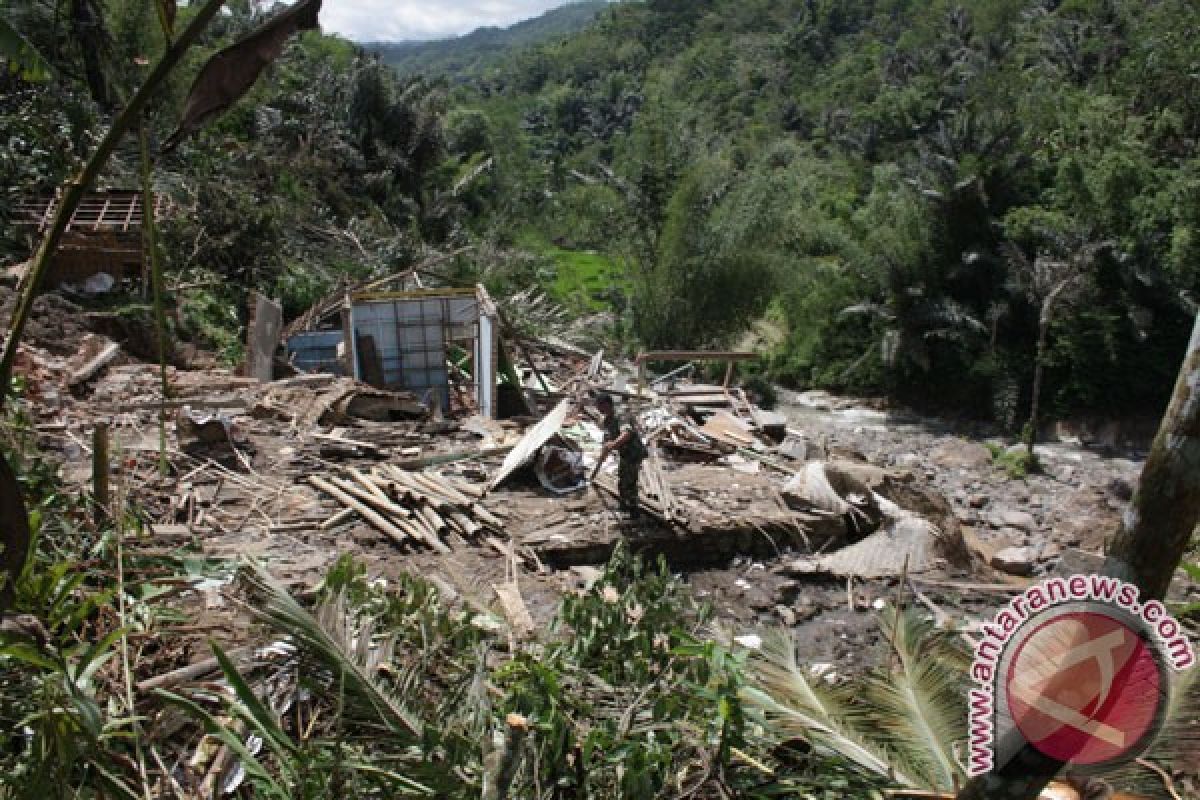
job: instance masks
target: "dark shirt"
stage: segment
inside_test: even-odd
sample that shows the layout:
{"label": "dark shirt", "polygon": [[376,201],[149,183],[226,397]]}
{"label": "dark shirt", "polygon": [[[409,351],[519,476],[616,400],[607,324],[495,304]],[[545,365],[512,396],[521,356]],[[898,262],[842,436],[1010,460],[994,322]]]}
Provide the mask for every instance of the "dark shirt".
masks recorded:
{"label": "dark shirt", "polygon": [[615,412],[605,416],[603,420],[604,439],[605,443],[613,442],[621,436],[625,431],[629,431],[631,435],[628,439],[618,450],[619,457],[623,460],[639,462],[647,456],[645,446],[637,430],[627,418],[619,418]]}

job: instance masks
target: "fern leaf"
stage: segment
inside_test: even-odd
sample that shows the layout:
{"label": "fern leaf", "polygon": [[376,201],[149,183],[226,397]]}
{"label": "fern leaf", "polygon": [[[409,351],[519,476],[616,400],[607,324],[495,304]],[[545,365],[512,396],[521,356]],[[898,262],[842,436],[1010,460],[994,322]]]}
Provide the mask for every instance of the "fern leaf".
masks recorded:
{"label": "fern leaf", "polygon": [[364,723],[381,725],[390,732],[414,740],[422,735],[422,725],[393,690],[378,677],[380,666],[390,661],[394,644],[392,640],[374,641],[370,623],[361,623],[347,607],[343,594],[319,607],[315,616],[305,609],[257,564],[249,568],[249,582],[262,598],[261,603],[251,610],[261,619],[279,631],[292,637],[303,652],[314,658],[334,675],[344,676],[347,699],[346,712],[360,717]]}

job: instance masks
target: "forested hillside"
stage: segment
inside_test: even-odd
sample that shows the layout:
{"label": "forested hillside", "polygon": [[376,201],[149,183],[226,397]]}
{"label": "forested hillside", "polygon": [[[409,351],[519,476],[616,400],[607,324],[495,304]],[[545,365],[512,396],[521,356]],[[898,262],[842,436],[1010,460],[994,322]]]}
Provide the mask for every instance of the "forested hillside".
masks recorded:
{"label": "forested hillside", "polygon": [[467,79],[476,73],[493,66],[511,51],[540,44],[575,33],[588,26],[608,4],[607,0],[578,0],[506,28],[484,27],[462,36],[443,40],[404,42],[377,42],[364,45],[370,52],[376,52],[401,75],[445,76],[455,81]]}
{"label": "forested hillside", "polygon": [[454,102],[487,116],[505,202],[500,224],[570,249],[596,248],[622,265],[632,290],[632,323],[643,342],[657,347],[735,343],[750,328],[770,347],[770,374],[787,383],[876,392],[1020,424],[1027,412],[1042,309],[1046,308],[1046,403],[1057,413],[1090,411],[1117,414],[1161,408],[1186,337],[1200,262],[1200,174],[1195,145],[1200,123],[1200,12],[1192,2],[969,0],[965,2],[661,1],[614,6],[598,23],[567,41],[521,52]]}
{"label": "forested hillside", "polygon": [[[499,289],[540,283],[574,311],[611,311],[609,331],[624,347],[740,345],[761,350],[765,375],[782,383],[873,393],[1020,426],[1028,414],[1040,328],[1048,413],[1153,414],[1161,409],[1186,338],[1200,267],[1200,59],[1194,46],[1200,13],[1192,2],[969,0],[964,2],[657,1],[613,4],[588,28],[459,71],[441,78],[403,77],[345,40],[311,33],[298,38],[239,105],[156,164],[156,181],[176,202],[163,247],[171,285],[182,286],[180,328],[235,354],[245,289],[263,287],[296,313],[344,274],[386,273],[435,251],[475,247],[449,267],[459,278],[483,277]],[[85,154],[162,47],[152,5],[118,1],[75,4],[92,16],[61,17],[42,3],[17,2],[4,15],[54,69],[47,83],[5,74],[0,95],[0,172],[5,199],[53,191]],[[152,151],[174,125],[187,83],[204,57],[248,28],[264,12],[246,1],[231,3],[149,114]],[[106,184],[135,185],[136,148],[119,152]],[[4,254],[11,262],[29,255],[17,228],[5,227]]]}

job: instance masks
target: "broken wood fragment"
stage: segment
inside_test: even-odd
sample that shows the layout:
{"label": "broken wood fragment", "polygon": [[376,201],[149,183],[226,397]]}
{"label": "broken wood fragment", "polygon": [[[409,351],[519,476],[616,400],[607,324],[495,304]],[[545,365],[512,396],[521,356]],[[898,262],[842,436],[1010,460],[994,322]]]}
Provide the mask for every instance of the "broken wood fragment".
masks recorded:
{"label": "broken wood fragment", "polygon": [[520,592],[519,587],[515,580],[500,584],[492,584],[500,601],[501,607],[514,635],[518,638],[525,638],[535,630],[535,624]]}
{"label": "broken wood fragment", "polygon": [[353,520],[357,513],[352,509],[343,509],[327,519],[326,521],[320,524],[319,528],[322,532],[332,530]]}
{"label": "broken wood fragment", "polygon": [[[220,665],[215,656],[187,666],[146,679],[137,683],[136,687],[139,693],[145,693],[158,689],[168,690],[216,671],[220,670]],[[230,651],[225,655],[236,664],[246,656],[253,654],[254,646],[245,646]]]}
{"label": "broken wood fragment", "polygon": [[68,385],[74,387],[86,382],[111,363],[120,353],[120,346],[114,342],[109,342],[94,356],[73,372],[68,379]]}

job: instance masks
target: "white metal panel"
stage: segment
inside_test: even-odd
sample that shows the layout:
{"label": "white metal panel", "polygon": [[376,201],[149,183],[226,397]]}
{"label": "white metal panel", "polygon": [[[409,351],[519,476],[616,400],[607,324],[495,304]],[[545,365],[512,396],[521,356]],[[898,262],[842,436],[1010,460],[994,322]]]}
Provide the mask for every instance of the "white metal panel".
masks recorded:
{"label": "white metal panel", "polygon": [[494,391],[495,383],[492,355],[494,330],[493,319],[482,315],[479,319],[479,335],[476,341],[475,356],[475,367],[477,387],[477,401],[482,415],[486,418],[494,418],[496,414]]}

